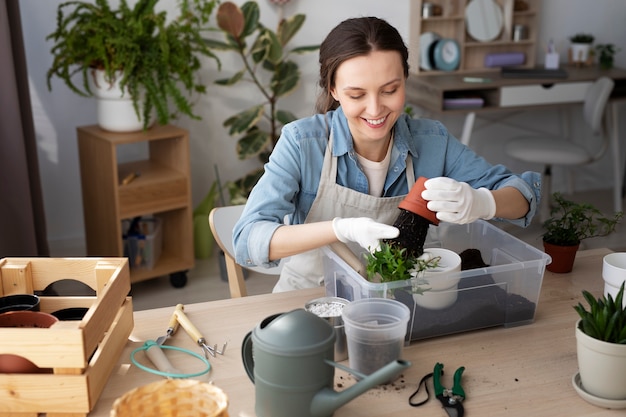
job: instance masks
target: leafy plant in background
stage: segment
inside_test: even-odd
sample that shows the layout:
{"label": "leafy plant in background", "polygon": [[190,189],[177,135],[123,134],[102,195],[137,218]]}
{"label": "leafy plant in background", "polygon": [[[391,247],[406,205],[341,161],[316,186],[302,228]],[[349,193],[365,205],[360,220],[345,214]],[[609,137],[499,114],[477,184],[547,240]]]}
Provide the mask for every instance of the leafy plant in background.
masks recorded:
{"label": "leafy plant in background", "polygon": [[593,35],[592,34],[582,33],[577,33],[569,38],[572,43],[585,43],[589,44],[593,43],[594,39],[595,39]]}
{"label": "leafy plant in background", "polygon": [[618,212],[612,217],[606,217],[595,207],[588,203],[577,203],[567,200],[559,193],[554,193],[553,197],[555,204],[551,211],[551,216],[543,225],[545,232],[543,235],[543,240],[554,245],[570,246],[579,244],[582,240],[593,237],[605,236],[615,231],[617,225],[623,216],[623,212]]}
{"label": "leafy plant in background", "polygon": [[112,83],[121,75],[121,88],[129,90],[137,116],[142,114],[145,129],[154,110],[159,123],[165,124],[176,115],[170,113],[170,104],[179,112],[195,119],[200,119],[194,113],[187,95],[192,92],[203,93],[207,90],[196,76],[201,67],[200,56],[212,57],[220,65],[219,61],[205,41],[201,34],[219,0],[178,0],[178,16],[168,21],[166,12],[154,10],[158,0],[138,0],[131,9],[125,0],[121,0],[117,9],[112,8],[107,0],[90,1],[70,1],[60,4],[57,10],[57,28],[46,39],[55,42],[51,49],[54,60],[47,72],[47,83],[50,90],[52,77],[59,77],[74,92],[82,96],[93,96],[89,83],[90,72],[96,69],[105,70],[107,80]]}
{"label": "leafy plant in background", "polygon": [[615,54],[621,50],[612,44],[600,44],[595,46],[595,50],[600,54],[598,59],[600,68],[603,69],[610,69],[613,67],[614,59]]}
{"label": "leafy plant in background", "polygon": [[624,284],[623,282],[614,300],[610,294],[601,298],[597,299],[587,291],[582,292],[584,297],[589,305],[589,311],[580,303],[574,307],[581,319],[579,327],[585,334],[596,339],[610,343],[621,344],[626,344],[626,308],[623,308]]}
{"label": "leafy plant in background", "polygon": [[[296,89],[300,80],[300,71],[298,65],[290,59],[293,54],[300,54],[318,50],[318,45],[297,47],[290,50],[287,46],[305,22],[305,15],[299,14],[280,20],[276,32],[264,26],[260,21],[259,5],[253,1],[248,1],[240,7],[231,2],[222,3],[217,10],[217,21],[219,29],[224,33],[226,41],[206,39],[207,44],[211,49],[235,52],[241,59],[243,67],[230,78],[215,80],[216,85],[231,86],[244,82],[252,83],[264,99],[260,102],[226,119],[223,125],[229,129],[229,135],[238,136],[237,151],[239,159],[258,157],[262,164],[266,163],[279,137],[282,126],[296,119],[292,112],[278,108],[278,101]],[[264,171],[262,167],[227,185],[228,186],[232,204],[241,203],[245,199]]]}

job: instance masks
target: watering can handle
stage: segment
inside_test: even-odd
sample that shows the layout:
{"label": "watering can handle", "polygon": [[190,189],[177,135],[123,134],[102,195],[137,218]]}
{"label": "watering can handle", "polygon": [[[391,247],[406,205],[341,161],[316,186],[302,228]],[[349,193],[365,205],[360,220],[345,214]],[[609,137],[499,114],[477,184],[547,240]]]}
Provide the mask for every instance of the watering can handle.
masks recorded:
{"label": "watering can handle", "polygon": [[242,344],[242,358],[245,370],[248,376],[253,383],[255,382],[254,375],[254,361],[252,349],[252,330],[244,337]]}

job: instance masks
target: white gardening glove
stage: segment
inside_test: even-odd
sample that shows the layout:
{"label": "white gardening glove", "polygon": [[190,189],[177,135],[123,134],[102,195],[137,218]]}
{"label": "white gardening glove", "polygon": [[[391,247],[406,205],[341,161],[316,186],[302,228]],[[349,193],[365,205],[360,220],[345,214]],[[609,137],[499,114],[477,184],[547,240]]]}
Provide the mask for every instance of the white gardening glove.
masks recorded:
{"label": "white gardening glove", "polygon": [[442,221],[459,224],[464,224],[472,222],[478,219],[482,219],[489,220],[495,216],[496,208],[495,200],[491,192],[487,188],[474,189],[467,183],[461,182],[445,177],[438,177],[427,180],[424,185],[425,189],[422,193],[422,198],[428,201],[427,207],[436,213],[437,218]]}
{"label": "white gardening glove", "polygon": [[336,237],[342,242],[355,242],[372,253],[380,247],[380,239],[391,239],[399,236],[399,230],[395,227],[377,222],[370,218],[363,217],[359,218],[340,218],[338,217],[333,219],[332,224]]}

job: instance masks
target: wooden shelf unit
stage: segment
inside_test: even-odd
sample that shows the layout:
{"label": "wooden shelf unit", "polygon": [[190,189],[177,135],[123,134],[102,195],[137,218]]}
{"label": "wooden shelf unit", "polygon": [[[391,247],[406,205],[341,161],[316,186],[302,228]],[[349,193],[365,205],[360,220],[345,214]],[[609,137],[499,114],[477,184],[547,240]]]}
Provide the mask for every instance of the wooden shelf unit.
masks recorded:
{"label": "wooden shelf unit", "polygon": [[[529,7],[526,11],[514,11],[514,0],[494,0],[502,8],[504,24],[499,37],[492,41],[486,42],[475,41],[466,31],[465,10],[471,0],[410,0],[410,10],[409,61],[411,73],[428,74],[445,73],[445,71],[433,70],[426,71],[420,68],[420,36],[427,32],[433,32],[443,38],[453,38],[458,42],[461,50],[461,62],[459,68],[454,72],[499,71],[500,67],[488,68],[484,66],[485,56],[490,53],[521,52],[525,54],[526,60],[523,67],[534,67],[536,63],[536,44],[538,37],[538,19],[541,0],[524,0]],[[442,15],[422,18],[422,4],[427,1],[441,7]],[[513,41],[513,27],[518,24],[524,24],[527,29],[527,39],[519,41]]]}
{"label": "wooden shelf unit", "polygon": [[[189,148],[188,131],[174,126],[154,126],[146,132],[115,133],[103,130],[97,126],[77,127],[87,252],[88,256],[123,256],[122,220],[144,215],[152,215],[162,220],[162,251],[153,269],[131,268],[131,282],[137,282],[164,275],[185,272],[194,265]],[[119,163],[117,155],[118,146],[148,141],[149,159]],[[140,173],[133,181],[125,185],[120,184],[129,173]]]}

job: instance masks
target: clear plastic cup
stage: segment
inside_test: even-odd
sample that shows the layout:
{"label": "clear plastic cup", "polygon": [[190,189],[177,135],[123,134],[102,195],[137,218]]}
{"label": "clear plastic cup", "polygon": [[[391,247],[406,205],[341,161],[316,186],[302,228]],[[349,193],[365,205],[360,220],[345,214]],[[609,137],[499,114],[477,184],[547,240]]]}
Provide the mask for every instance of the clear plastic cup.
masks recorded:
{"label": "clear plastic cup", "polygon": [[347,341],[349,364],[350,368],[365,375],[369,375],[389,363],[401,358],[410,312],[409,308],[401,302],[392,299],[374,298],[355,300],[345,306],[342,313]]}

